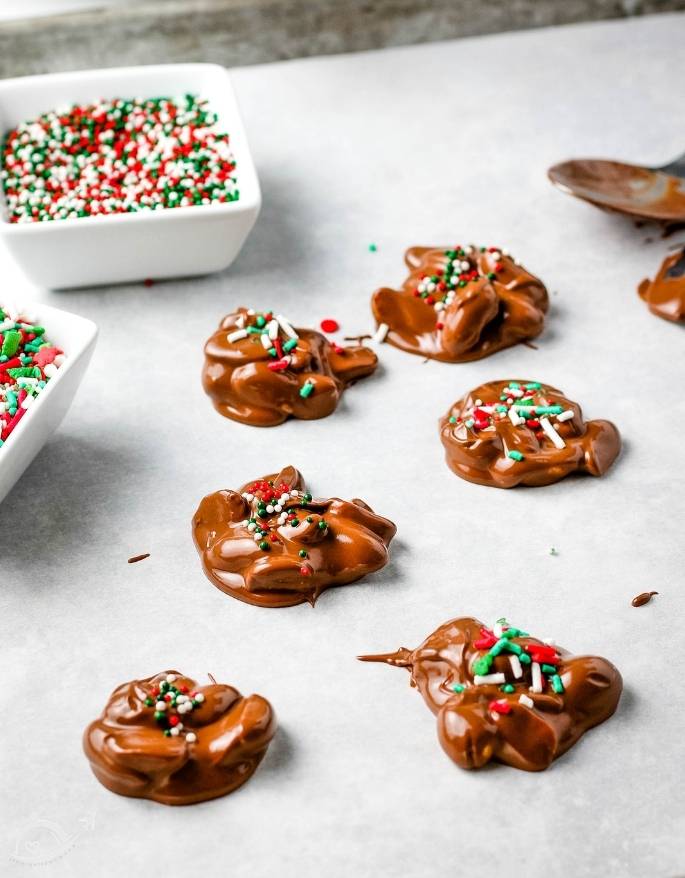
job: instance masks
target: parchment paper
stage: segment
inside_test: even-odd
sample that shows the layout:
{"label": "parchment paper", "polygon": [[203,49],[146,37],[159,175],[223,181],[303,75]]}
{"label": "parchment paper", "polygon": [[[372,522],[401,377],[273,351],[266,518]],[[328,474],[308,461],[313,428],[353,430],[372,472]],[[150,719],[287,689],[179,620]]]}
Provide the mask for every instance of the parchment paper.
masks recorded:
{"label": "parchment paper", "polygon": [[[223,275],[185,281],[58,294],[32,290],[3,255],[3,282],[8,290],[80,313],[98,322],[102,333],[88,374],[64,423],[0,509],[2,663],[0,873],[14,875],[355,876],[513,875],[538,876],[676,876],[685,873],[682,765],[684,696],[682,655],[683,329],[651,316],[636,294],[637,282],[654,272],[673,240],[561,195],[546,181],[546,166],[569,156],[603,155],[650,163],[667,161],[685,148],[682,128],[685,16],[671,15],[617,23],[587,25],[235,70],[235,82],[264,191],[264,212],[238,261]],[[334,417],[259,431],[217,416],[199,385],[203,343],[223,314],[235,306],[276,307],[301,326],[334,316],[348,334],[370,329],[369,295],[379,285],[401,283],[406,245],[469,242],[506,246],[549,285],[553,305],[537,350],[520,346],[476,363],[444,366],[382,346],[379,374],[351,389]],[[501,766],[475,773],[461,771],[440,751],[433,718],[402,670],[358,663],[355,654],[415,646],[443,621],[468,613],[490,622],[501,615],[574,651],[605,655],[621,669],[626,689],[616,717],[594,730],[547,772],[532,775]],[[202,496],[289,464],[301,467],[315,495],[361,497],[399,525],[390,565],[380,574],[325,594],[315,609],[263,610],[227,598],[204,578],[191,538],[190,519]],[[97,784],[81,751],[80,735],[118,683],[170,667],[200,678],[207,674],[272,700],[282,725],[262,767],[241,791],[210,803],[178,809],[116,796]],[[453,400],[482,381],[505,377],[536,379],[558,386],[582,404],[586,416],[615,420],[625,440],[624,454],[607,477],[570,479],[543,489],[503,491],[468,484],[447,471],[437,433],[437,419]],[[630,598],[648,588],[661,592],[649,605],[634,610]],[[132,566],[126,559],[143,551],[152,557]],[[35,873],[22,858],[46,860]]]}

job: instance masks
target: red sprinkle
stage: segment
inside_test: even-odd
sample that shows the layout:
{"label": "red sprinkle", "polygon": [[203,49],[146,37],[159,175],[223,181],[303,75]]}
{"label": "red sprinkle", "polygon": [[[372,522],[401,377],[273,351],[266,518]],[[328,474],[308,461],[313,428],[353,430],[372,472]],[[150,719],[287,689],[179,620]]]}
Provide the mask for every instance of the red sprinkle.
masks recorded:
{"label": "red sprinkle", "polygon": [[494,700],[489,703],[489,710],[496,713],[501,714],[507,714],[511,713],[512,708],[509,702],[503,699],[501,700]]}
{"label": "red sprinkle", "polygon": [[340,327],[338,322],[336,320],[329,318],[322,320],[320,325],[322,330],[327,333],[332,333],[338,331]]}

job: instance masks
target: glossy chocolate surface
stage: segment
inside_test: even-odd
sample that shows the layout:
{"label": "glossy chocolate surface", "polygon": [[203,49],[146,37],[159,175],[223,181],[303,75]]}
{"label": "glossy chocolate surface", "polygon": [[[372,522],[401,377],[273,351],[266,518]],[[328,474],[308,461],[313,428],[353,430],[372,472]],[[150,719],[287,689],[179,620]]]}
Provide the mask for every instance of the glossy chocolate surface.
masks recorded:
{"label": "glossy chocolate surface", "polygon": [[203,387],[219,413],[232,419],[256,426],[273,426],[283,423],[287,418],[316,419],[328,416],[335,410],[345,389],[357,380],[373,373],[377,365],[377,355],[370,349],[361,345],[344,347],[332,344],[319,332],[309,329],[293,328],[286,319],[267,312],[263,314],[240,308],[224,318],[219,327],[205,344],[205,361],[202,378]]}
{"label": "glossy chocolate surface", "polygon": [[551,386],[520,379],[516,381],[495,381],[483,384],[456,402],[438,424],[448,466],[460,477],[479,484],[502,488],[510,488],[518,485],[541,486],[553,483],[576,471],[597,476],[605,474],[620,452],[621,438],[612,422],[602,420],[584,421],[580,407]]}
{"label": "glossy chocolate surface", "polygon": [[387,341],[400,349],[426,357],[448,362],[464,362],[479,359],[540,334],[548,306],[547,292],[542,282],[497,248],[457,247],[453,249],[441,247],[412,247],[405,253],[405,260],[410,272],[401,289],[381,288],[372,296],[372,309],[377,324],[388,326]]}
{"label": "glossy chocolate surface", "polygon": [[669,174],[630,164],[600,159],[576,159],[557,164],[548,170],[549,179],[562,190],[604,209],[628,214],[634,217],[668,223],[685,221],[685,181]]}
{"label": "glossy chocolate surface", "polygon": [[[95,775],[104,786],[121,795],[144,798],[171,805],[191,804],[230,793],[249,779],[263,758],[276,730],[275,714],[269,702],[258,694],[244,697],[232,686],[212,682],[204,686],[176,671],[166,671],[151,677],[123,684],[113,692],[100,718],[91,723],[84,733],[83,746]],[[157,709],[162,702],[167,706],[162,710]],[[192,707],[184,709],[183,700]]]}
{"label": "glossy chocolate surface", "polygon": [[408,669],[411,674],[411,685],[417,687],[431,711],[437,716],[438,736],[443,749],[462,768],[481,768],[492,760],[530,771],[543,770],[576,743],[587,730],[609,718],[615,712],[622,690],[622,679],[617,669],[605,659],[594,656],[571,656],[567,651],[532,637],[500,620],[491,630],[474,618],[457,618],[442,625],[415,650],[401,648],[394,653],[359,657],[364,661],[383,662]]}
{"label": "glossy chocolate surface", "polygon": [[657,274],[653,280],[646,279],[641,282],[638,288],[639,295],[647,304],[650,311],[657,316],[673,322],[685,322],[685,246],[665,258]]}
{"label": "glossy chocolate surface", "polygon": [[246,602],[265,607],[291,606],[307,602],[312,605],[326,588],[350,583],[384,567],[388,559],[388,546],[396,531],[394,523],[374,513],[363,500],[317,499],[307,492],[302,475],[292,467],[286,467],[280,473],[249,482],[238,491],[224,490],[213,493],[203,499],[193,520],[193,535],[206,575],[223,592]]}

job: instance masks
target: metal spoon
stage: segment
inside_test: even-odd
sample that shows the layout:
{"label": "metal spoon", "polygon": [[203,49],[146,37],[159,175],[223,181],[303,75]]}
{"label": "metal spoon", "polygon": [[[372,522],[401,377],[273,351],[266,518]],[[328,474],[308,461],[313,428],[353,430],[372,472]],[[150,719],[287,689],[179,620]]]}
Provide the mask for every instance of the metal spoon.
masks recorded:
{"label": "metal spoon", "polygon": [[677,159],[663,166],[651,168],[608,160],[596,159],[576,159],[557,164],[548,169],[548,176],[554,185],[563,191],[585,200],[601,208],[621,212],[638,218],[673,223],[685,221],[685,154]]}

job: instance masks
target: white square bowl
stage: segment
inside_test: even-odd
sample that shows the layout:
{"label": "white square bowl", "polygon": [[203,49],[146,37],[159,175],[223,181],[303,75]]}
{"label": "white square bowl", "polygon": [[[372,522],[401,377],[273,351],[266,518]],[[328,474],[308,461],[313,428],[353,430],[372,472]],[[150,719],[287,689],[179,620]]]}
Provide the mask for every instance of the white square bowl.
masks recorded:
{"label": "white square bowl", "polygon": [[90,360],[97,338],[97,325],[88,319],[42,304],[29,304],[24,310],[37,318],[37,325],[45,326],[47,339],[65,352],[65,360],[27,411],[0,449],[0,503],[4,499],[13,486],[51,435],[58,427],[70,406]]}
{"label": "white square bowl", "polygon": [[225,269],[236,258],[258,215],[262,203],[259,183],[228,72],[222,66],[211,64],[170,64],[33,76],[0,80],[0,129],[3,135],[20,123],[51,110],[67,105],[117,98],[177,97],[190,92],[208,100],[210,107],[217,115],[219,129],[229,134],[229,143],[235,157],[239,200],[229,203],[171,208],[116,215],[74,218],[23,224],[9,223],[6,200],[0,192],[0,234],[18,264],[35,284],[50,288],[78,287],[205,274]]}

